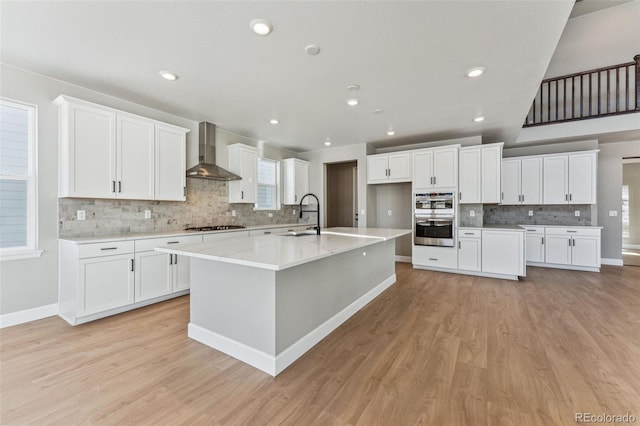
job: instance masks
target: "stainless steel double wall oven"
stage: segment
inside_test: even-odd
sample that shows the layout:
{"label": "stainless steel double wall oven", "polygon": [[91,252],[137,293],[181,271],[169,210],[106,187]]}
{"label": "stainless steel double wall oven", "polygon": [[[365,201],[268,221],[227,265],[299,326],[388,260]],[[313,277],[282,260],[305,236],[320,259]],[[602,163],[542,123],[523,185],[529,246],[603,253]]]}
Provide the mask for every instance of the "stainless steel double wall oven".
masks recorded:
{"label": "stainless steel double wall oven", "polygon": [[454,204],[455,196],[454,192],[431,192],[415,191],[414,196],[415,207],[414,210],[414,245],[420,245],[450,247],[454,247],[455,233],[455,208]]}

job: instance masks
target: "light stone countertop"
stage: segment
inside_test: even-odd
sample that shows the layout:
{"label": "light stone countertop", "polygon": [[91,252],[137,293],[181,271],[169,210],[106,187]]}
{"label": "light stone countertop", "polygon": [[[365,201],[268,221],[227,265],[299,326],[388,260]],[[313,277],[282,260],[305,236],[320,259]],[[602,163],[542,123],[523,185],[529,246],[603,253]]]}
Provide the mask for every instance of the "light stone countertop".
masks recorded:
{"label": "light stone countertop", "polygon": [[534,227],[557,228],[576,228],[599,229],[604,228],[600,226],[582,225],[544,225],[540,224],[534,225],[502,225],[488,224],[481,226],[461,226],[457,229],[491,229],[506,230],[521,231],[525,231],[525,227]]}
{"label": "light stone countertop", "polygon": [[157,247],[156,251],[203,259],[236,264],[278,271],[341,253],[375,244],[409,234],[413,231],[406,229],[367,228],[330,228],[322,231],[320,236],[316,235],[314,230],[305,235],[299,236],[273,235],[252,237],[235,238],[205,243],[191,244],[180,247]]}
{"label": "light stone countertop", "polygon": [[314,227],[314,224],[298,223],[292,224],[274,224],[254,226],[238,229],[233,229],[214,231],[186,231],[182,230],[153,232],[145,233],[132,233],[117,235],[82,237],[59,238],[59,240],[67,241],[79,244],[101,243],[119,241],[129,241],[133,240],[172,237],[194,235],[215,234],[247,231],[274,228],[282,228],[302,226]]}

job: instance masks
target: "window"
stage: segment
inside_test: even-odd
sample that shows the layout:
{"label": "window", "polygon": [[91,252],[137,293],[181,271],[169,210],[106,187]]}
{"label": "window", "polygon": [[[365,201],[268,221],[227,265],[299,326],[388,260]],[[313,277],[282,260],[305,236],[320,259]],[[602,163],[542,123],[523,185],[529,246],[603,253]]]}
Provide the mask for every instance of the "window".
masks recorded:
{"label": "window", "polygon": [[36,191],[36,129],[37,111],[35,106],[25,104],[0,98],[0,254],[2,259],[6,260],[39,256],[42,252],[37,250]]}
{"label": "window", "polygon": [[258,209],[272,210],[279,209],[278,194],[278,183],[279,179],[278,172],[278,162],[273,160],[260,158],[258,160],[257,187],[257,202],[255,208]]}

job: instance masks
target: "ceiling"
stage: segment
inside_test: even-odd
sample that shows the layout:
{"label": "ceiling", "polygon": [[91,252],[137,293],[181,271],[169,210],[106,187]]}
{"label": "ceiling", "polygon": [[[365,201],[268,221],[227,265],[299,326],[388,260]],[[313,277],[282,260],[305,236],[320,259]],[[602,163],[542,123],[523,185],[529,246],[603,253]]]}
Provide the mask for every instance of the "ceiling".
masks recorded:
{"label": "ceiling", "polygon": [[[379,147],[482,134],[484,142],[514,142],[573,6],[573,0],[545,1],[320,1],[298,2],[283,1],[69,2],[31,2],[1,1],[1,62],[66,81],[193,120],[214,122],[221,128],[277,146],[298,151],[322,149],[328,138],[334,147],[367,142]],[[269,36],[257,36],[248,27],[253,18],[269,19],[274,29]],[[467,69],[479,66],[487,68],[484,75],[474,80],[465,76]],[[177,73],[180,79],[169,83],[158,76],[160,69]],[[317,56],[306,55],[305,46],[315,43],[321,50]],[[359,98],[359,105],[351,107],[344,102],[350,97]],[[361,86],[355,93],[346,89],[351,83]],[[487,118],[481,123],[472,122],[478,114]],[[385,135],[389,127],[397,131],[393,137]],[[273,116],[281,121],[277,126],[268,122]]]}

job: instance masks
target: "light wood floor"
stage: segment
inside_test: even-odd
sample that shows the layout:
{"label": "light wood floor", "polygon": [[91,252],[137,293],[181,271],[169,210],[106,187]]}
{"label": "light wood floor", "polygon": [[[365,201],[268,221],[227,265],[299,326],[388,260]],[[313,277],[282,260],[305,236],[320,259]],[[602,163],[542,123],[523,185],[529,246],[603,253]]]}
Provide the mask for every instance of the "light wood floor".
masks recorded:
{"label": "light wood floor", "polygon": [[73,424],[286,424],[481,425],[574,424],[575,412],[618,414],[632,413],[640,422],[640,267],[603,267],[602,273],[586,273],[530,267],[527,279],[516,282],[414,270],[408,264],[397,264],[398,282],[276,378],[270,376],[187,338],[188,296],[73,328],[56,317],[1,330],[0,424]]}

